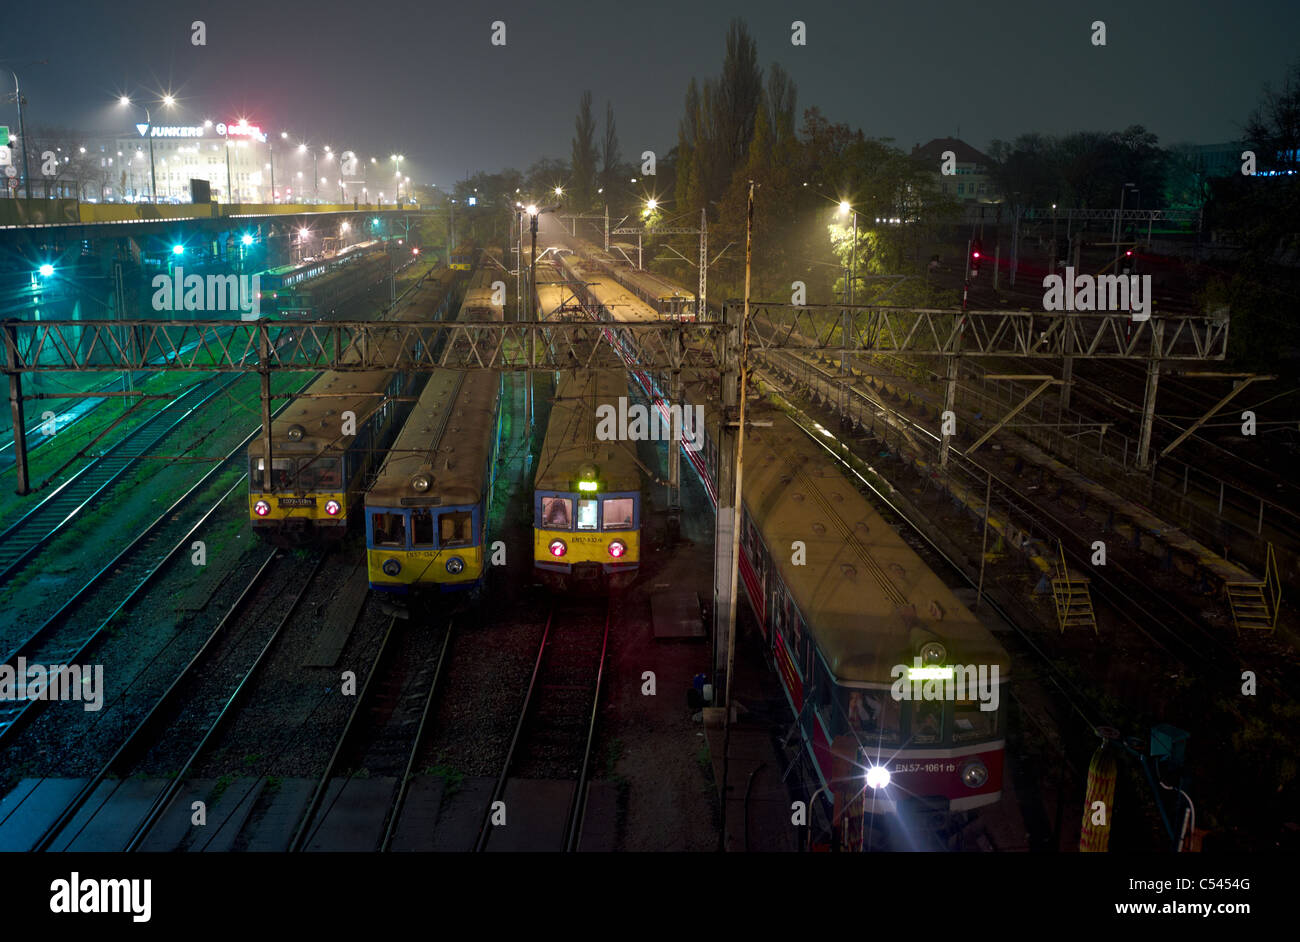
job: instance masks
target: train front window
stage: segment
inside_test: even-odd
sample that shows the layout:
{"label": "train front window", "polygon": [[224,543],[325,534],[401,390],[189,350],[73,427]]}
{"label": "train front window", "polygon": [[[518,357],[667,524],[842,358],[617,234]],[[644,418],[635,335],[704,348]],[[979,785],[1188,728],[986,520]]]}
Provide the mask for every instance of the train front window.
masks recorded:
{"label": "train front window", "polygon": [[998,710],[984,711],[980,710],[980,700],[959,700],[954,703],[953,736],[954,742],[970,742],[994,739],[998,731]]}
{"label": "train front window", "polygon": [[850,732],[864,745],[898,745],[899,739],[900,703],[892,698],[888,690],[865,690],[844,690],[841,695]]}
{"label": "train front window", "polygon": [[571,500],[567,498],[555,497],[543,497],[541,502],[542,510],[542,525],[549,528],[560,529],[569,529],[571,525]]}
{"label": "train front window", "polygon": [[431,548],[434,544],[434,538],[433,515],[428,509],[417,509],[412,511],[411,527],[412,531],[412,545],[417,548]]}
{"label": "train front window", "polygon": [[318,458],[303,463],[299,471],[299,478],[300,486],[309,490],[316,490],[327,491],[340,489],[342,484],[339,458]]}
{"label": "train front window", "polygon": [[911,745],[933,744],[941,742],[943,735],[943,702],[917,701],[912,704],[911,719]]}
{"label": "train front window", "polygon": [[[294,482],[294,459],[286,458],[272,458],[272,489],[277,490],[291,489]],[[259,490],[263,485],[263,474],[265,463],[262,457],[250,458],[250,484],[253,490]]]}
{"label": "train front window", "polygon": [[604,522],[604,529],[608,530],[617,529],[630,529],[633,524],[634,507],[632,498],[607,499],[603,504]]}
{"label": "train front window", "polygon": [[473,545],[472,531],[472,511],[456,511],[439,514],[439,544],[442,548]]}
{"label": "train front window", "polygon": [[404,515],[397,513],[372,513],[373,540],[374,546],[382,546],[406,548],[406,532]]}
{"label": "train front window", "polygon": [[578,499],[577,530],[596,530],[598,526],[598,501],[594,499]]}

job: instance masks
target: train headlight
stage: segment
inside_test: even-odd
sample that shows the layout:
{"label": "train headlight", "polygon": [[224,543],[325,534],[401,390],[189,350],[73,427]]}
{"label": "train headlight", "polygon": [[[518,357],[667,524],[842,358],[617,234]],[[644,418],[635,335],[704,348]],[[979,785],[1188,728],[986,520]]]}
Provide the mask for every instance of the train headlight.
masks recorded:
{"label": "train headlight", "polygon": [[567,545],[561,539],[555,539],[549,545],[549,550],[552,556],[557,558],[562,557],[567,553]]}
{"label": "train headlight", "polygon": [[936,665],[943,665],[946,660],[946,649],[942,643],[935,641],[931,641],[921,646],[919,654],[924,666]]}
{"label": "train headlight", "polygon": [[891,776],[887,768],[883,766],[874,766],[869,768],[866,774],[866,783],[871,788],[877,790],[887,787],[889,785]]}
{"label": "train headlight", "polygon": [[326,502],[325,507],[326,513],[331,516],[337,516],[341,511],[341,506],[339,502],[331,499]]}
{"label": "train headlight", "polygon": [[622,541],[614,540],[608,545],[608,551],[610,556],[616,558],[621,558],[626,552],[626,546]]}
{"label": "train headlight", "polygon": [[410,488],[418,493],[426,492],[431,487],[431,479],[427,474],[419,473],[412,476],[410,480]]}
{"label": "train headlight", "polygon": [[396,558],[388,558],[382,565],[382,569],[385,574],[391,577],[397,577],[401,571],[401,564]]}
{"label": "train headlight", "polygon": [[297,442],[302,440],[306,430],[300,425],[295,424],[289,427],[287,431],[287,436],[290,441]]}
{"label": "train headlight", "polygon": [[448,573],[454,575],[458,575],[464,570],[465,566],[464,561],[458,557],[451,557],[447,562],[445,567]]}
{"label": "train headlight", "polygon": [[260,517],[264,517],[268,515],[270,511],[270,506],[268,502],[264,500],[258,500],[254,505],[254,513]]}
{"label": "train headlight", "polygon": [[976,759],[970,761],[964,765],[961,771],[961,777],[963,782],[968,788],[975,789],[982,787],[988,781],[988,769],[980,760]]}

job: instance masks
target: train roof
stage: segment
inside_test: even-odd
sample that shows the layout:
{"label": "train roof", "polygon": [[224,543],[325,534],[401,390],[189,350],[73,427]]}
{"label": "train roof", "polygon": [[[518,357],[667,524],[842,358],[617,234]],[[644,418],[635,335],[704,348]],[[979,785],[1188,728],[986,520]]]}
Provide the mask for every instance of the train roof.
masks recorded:
{"label": "train roof", "polygon": [[562,375],[551,412],[534,482],[536,490],[572,491],[583,465],[595,464],[605,485],[604,492],[640,491],[642,471],[635,458],[635,443],[626,441],[604,441],[597,438],[598,408],[603,405],[611,406],[617,415],[620,397],[628,397],[628,381],[625,373],[618,370],[580,370]]}
{"label": "train roof", "polygon": [[[444,370],[433,374],[385,459],[367,495],[367,506],[455,506],[479,503],[483,496],[485,470],[496,436],[496,417],[500,387],[500,374],[494,371],[466,371]],[[426,491],[417,491],[411,484],[416,475],[428,477],[430,485]]]}
{"label": "train roof", "polygon": [[[385,401],[384,394],[392,380],[393,371],[328,371],[320,375],[303,391],[308,394],[327,395],[331,398],[297,398],[272,421],[273,457],[288,457],[316,454],[326,450],[340,452],[346,449],[355,436],[342,434],[342,412],[354,412],[358,429]],[[255,457],[263,454],[263,443],[260,435],[249,443],[248,453]],[[290,440],[288,431],[296,426],[304,431],[299,441]]]}
{"label": "train roof", "polygon": [[[777,572],[792,596],[831,671],[842,683],[891,684],[895,665],[910,665],[926,641],[939,640],[946,648],[948,665],[998,665],[1001,680],[1009,675],[1010,663],[1004,648],[842,473],[837,462],[783,411],[761,400],[748,402],[744,448],[743,499],[765,542]],[[801,540],[806,548],[805,565],[793,565],[791,546]],[[719,414],[715,399],[708,411],[710,433],[716,437]],[[695,392],[701,399],[707,388],[696,383]]]}
{"label": "train roof", "polygon": [[[329,398],[296,398],[272,422],[273,456],[311,455],[326,450],[341,452],[348,447],[355,436],[342,434],[342,412],[351,411],[355,414],[358,429],[370,415],[384,404],[384,395],[396,372],[389,370],[335,370],[320,372],[302,392]],[[433,320],[436,308],[445,296],[447,286],[436,278],[428,278],[387,318],[393,322]],[[254,457],[263,454],[262,440],[259,435],[249,444],[248,453]],[[291,441],[287,434],[293,426],[300,426],[304,430],[300,440]],[[374,343],[395,344],[402,342],[399,337],[376,336]],[[355,362],[359,357],[359,351],[352,349],[344,353],[342,360]]]}
{"label": "train roof", "polygon": [[594,301],[601,306],[612,319],[625,322],[654,321],[662,320],[660,315],[607,272],[591,261],[575,257],[564,260],[563,264],[569,269],[575,279],[585,284],[585,290]]}

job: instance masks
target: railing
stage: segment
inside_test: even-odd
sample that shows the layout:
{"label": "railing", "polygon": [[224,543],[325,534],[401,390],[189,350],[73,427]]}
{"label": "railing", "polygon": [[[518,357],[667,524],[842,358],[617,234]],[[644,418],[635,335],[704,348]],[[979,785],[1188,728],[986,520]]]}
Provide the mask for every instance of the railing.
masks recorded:
{"label": "railing", "polygon": [[[1136,469],[1137,448],[1135,440],[1074,409],[1063,409],[1045,393],[1009,424],[1008,428],[1086,476],[1102,481],[1119,495],[1144,506],[1215,551],[1261,572],[1266,565],[1269,545],[1275,541],[1300,548],[1300,514],[1239,485],[1170,456],[1159,460],[1153,473]],[[988,379],[981,368],[964,360],[960,367],[957,405],[971,412],[985,414],[989,425],[1032,392],[1033,386],[1015,381]],[[876,354],[872,360],[889,363],[895,374],[925,388],[935,396],[942,396],[942,378],[929,368],[895,356]],[[1276,551],[1291,584],[1300,584],[1300,554],[1286,548]]]}

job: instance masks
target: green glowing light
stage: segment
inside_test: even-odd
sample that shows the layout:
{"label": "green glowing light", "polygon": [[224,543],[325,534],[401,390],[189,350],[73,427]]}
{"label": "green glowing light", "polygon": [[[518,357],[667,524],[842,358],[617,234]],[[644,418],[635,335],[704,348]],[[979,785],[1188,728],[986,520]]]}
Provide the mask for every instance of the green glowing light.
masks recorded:
{"label": "green glowing light", "polygon": [[909,667],[908,672],[908,680],[949,680],[954,679],[955,675],[954,667]]}

